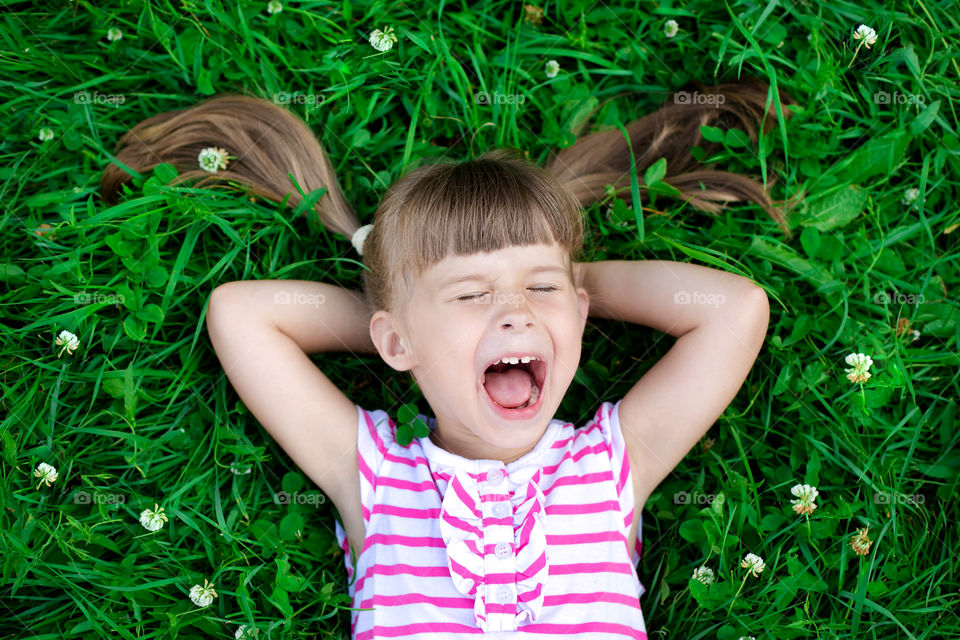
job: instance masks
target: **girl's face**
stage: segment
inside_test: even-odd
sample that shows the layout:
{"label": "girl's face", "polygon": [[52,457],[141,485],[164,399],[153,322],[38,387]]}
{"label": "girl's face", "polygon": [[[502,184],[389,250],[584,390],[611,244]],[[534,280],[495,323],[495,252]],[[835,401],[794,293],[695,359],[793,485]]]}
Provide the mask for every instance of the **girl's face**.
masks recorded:
{"label": "girl's face", "polygon": [[[574,287],[565,250],[555,244],[508,248],[469,256],[449,256],[417,278],[401,324],[386,311],[376,311],[371,321],[371,335],[385,361],[399,371],[411,370],[438,421],[433,442],[446,450],[470,459],[496,459],[507,463],[525,454],[538,442],[555,413],[578,367],[589,302],[585,289]],[[518,370],[498,372],[490,367],[504,357],[537,358],[526,365],[519,363]],[[523,408],[505,408],[493,398],[499,398],[506,407],[527,406]]]}

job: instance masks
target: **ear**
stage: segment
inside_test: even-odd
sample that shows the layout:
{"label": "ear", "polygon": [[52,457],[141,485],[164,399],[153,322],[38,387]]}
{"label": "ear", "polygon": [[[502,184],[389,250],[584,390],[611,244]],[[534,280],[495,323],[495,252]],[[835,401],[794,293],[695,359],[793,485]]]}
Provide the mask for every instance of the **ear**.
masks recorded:
{"label": "ear", "polygon": [[373,343],[383,360],[390,366],[398,371],[408,371],[413,367],[414,363],[413,357],[407,345],[405,333],[397,317],[388,311],[378,310],[372,316],[370,322],[370,334]]}
{"label": "ear", "polygon": [[589,313],[589,296],[585,288],[579,286],[576,290],[578,309],[581,319],[581,333],[584,329]]}
{"label": "ear", "polygon": [[583,283],[584,274],[583,263],[573,262],[571,266],[572,276],[574,287],[577,288],[581,287]]}

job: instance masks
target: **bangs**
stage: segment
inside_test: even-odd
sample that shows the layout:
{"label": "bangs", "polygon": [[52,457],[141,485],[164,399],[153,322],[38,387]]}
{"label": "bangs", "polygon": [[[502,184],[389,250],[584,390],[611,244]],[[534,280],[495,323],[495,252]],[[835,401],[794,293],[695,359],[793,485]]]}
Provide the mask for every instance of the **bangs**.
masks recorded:
{"label": "bangs", "polygon": [[433,170],[424,176],[398,213],[399,246],[409,248],[408,263],[415,277],[449,255],[462,256],[495,251],[509,247],[558,243],[569,255],[579,251],[582,245],[583,231],[581,207],[571,193],[545,172],[522,161],[503,162],[510,154],[505,149],[483,155],[471,162],[428,167]]}
{"label": "bangs", "polygon": [[390,186],[375,215],[373,228],[365,243],[364,263],[370,269],[364,274],[365,286],[373,308],[392,310],[402,307],[412,293],[415,279],[448,256],[466,256],[513,247],[558,243],[573,262],[582,249],[584,230],[582,207],[572,192],[545,170],[528,162],[513,149],[498,149],[484,153],[473,160],[457,163],[437,163],[413,169]]}

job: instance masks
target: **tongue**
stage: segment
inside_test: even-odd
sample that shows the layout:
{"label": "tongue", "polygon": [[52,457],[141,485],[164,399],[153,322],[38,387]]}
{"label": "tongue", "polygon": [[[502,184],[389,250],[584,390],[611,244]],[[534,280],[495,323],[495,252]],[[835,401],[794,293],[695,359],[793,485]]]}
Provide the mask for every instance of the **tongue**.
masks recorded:
{"label": "tongue", "polygon": [[500,373],[489,371],[485,373],[484,385],[491,398],[501,406],[507,408],[516,408],[530,400],[531,396],[533,380],[531,375],[522,368],[510,368]]}

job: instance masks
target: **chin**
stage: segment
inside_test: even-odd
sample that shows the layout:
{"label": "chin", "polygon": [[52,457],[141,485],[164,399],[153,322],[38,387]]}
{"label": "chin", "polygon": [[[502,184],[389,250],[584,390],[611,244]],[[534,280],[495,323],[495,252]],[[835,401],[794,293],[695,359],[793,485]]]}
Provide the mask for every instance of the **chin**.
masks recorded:
{"label": "chin", "polygon": [[481,438],[487,443],[498,448],[513,450],[521,449],[530,450],[539,442],[546,430],[553,415],[545,411],[543,414],[532,419],[519,422],[505,422],[501,419],[497,419],[487,427],[488,438]]}

